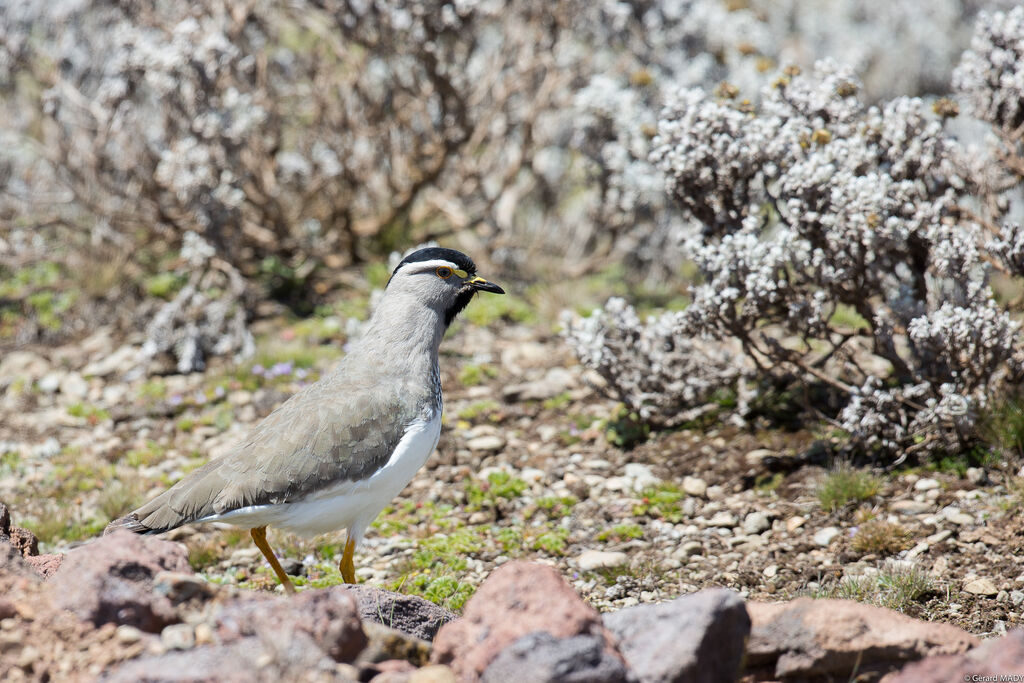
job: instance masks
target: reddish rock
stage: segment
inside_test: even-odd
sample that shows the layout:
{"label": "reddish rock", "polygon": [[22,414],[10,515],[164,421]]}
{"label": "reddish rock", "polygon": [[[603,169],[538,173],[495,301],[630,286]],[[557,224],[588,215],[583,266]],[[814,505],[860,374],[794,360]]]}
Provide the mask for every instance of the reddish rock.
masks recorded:
{"label": "reddish rock", "polygon": [[[352,662],[368,643],[361,624],[357,601],[342,586],[325,589],[304,591],[294,596],[281,597],[263,594],[227,605],[219,615],[216,632],[219,641],[228,642],[250,636],[258,636],[265,649],[281,652],[306,641],[336,662]],[[299,649],[309,649],[303,643]]]}
{"label": "reddish rock", "polygon": [[990,640],[964,654],[932,656],[906,666],[898,672],[886,675],[880,683],[944,683],[948,681],[985,681],[1020,680],[1007,677],[1021,674],[1024,663],[1024,629],[1015,629],[1002,638]]}
{"label": "reddish rock", "polygon": [[845,680],[855,674],[888,672],[904,664],[932,655],[962,653],[977,645],[977,638],[951,625],[919,621],[890,610],[845,600],[818,600],[803,598],[783,604],[747,603],[752,623],[751,637],[748,643],[746,664],[748,672],[786,680],[828,677]]}
{"label": "reddish rock", "polygon": [[0,503],[0,543],[5,543],[13,547],[24,557],[38,555],[38,541],[34,534],[26,529],[12,525],[9,509],[4,503]]}
{"label": "reddish rock", "polygon": [[554,569],[544,565],[522,562],[511,562],[494,571],[467,603],[462,618],[443,626],[437,634],[431,659],[434,663],[449,664],[460,681],[477,681],[494,658],[507,647],[526,635],[537,632],[545,632],[556,638],[570,638],[580,635],[600,636],[609,652],[618,657],[611,634],[604,628],[599,614],[582,600]]}
{"label": "reddish rock", "polygon": [[98,626],[104,623],[128,624],[149,632],[159,632],[165,626],[178,620],[173,604],[167,596],[154,591],[154,577],[162,571],[191,572],[184,546],[147,536],[141,536],[125,531],[118,531],[70,551],[50,581],[57,605]]}
{"label": "reddish rock", "polygon": [[62,554],[44,554],[32,556],[25,558],[26,562],[44,579],[48,579],[55,574],[62,564],[65,556]]}

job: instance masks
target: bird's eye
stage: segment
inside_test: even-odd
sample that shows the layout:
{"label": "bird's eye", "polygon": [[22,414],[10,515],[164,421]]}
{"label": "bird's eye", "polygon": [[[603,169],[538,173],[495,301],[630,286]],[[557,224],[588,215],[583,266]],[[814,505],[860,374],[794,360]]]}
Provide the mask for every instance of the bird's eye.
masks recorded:
{"label": "bird's eye", "polygon": [[440,266],[436,268],[436,272],[437,276],[443,279],[447,279],[451,277],[453,271],[450,267],[444,266]]}

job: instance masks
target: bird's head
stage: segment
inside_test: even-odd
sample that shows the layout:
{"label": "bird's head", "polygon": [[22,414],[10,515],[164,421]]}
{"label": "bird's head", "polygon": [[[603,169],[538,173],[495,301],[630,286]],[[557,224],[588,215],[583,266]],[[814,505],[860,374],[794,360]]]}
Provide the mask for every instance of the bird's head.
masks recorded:
{"label": "bird's head", "polygon": [[438,247],[419,249],[405,257],[393,272],[386,289],[388,295],[401,295],[415,298],[443,315],[445,326],[449,325],[456,315],[463,310],[478,291],[504,294],[504,290],[499,286],[477,275],[474,262],[466,255],[456,250]]}

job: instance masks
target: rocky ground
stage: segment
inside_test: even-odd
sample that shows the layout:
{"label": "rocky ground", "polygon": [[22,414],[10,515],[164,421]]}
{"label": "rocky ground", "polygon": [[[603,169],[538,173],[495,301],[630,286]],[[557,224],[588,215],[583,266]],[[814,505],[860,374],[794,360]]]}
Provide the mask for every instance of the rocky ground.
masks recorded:
{"label": "rocky ground", "polygon": [[[460,322],[443,346],[446,422],[438,450],[412,483],[377,521],[355,560],[363,584],[424,597],[457,613],[493,570],[517,558],[551,565],[597,611],[608,612],[643,603],[658,603],[713,586],[733,589],[746,599],[778,602],[803,596],[847,598],[897,609],[912,617],[953,624],[981,637],[997,636],[1018,624],[1024,601],[1024,524],[1018,514],[1024,491],[1013,464],[993,462],[983,470],[956,461],[889,472],[839,469],[826,457],[827,431],[726,427],[714,422],[653,436],[626,450],[615,443],[632,440],[635,426],[616,418],[616,405],[593,387],[597,384],[544,325],[509,322],[508,311]],[[254,423],[342,355],[346,323],[334,317],[292,321],[274,315],[257,324],[258,356],[238,365],[217,361],[203,374],[147,376],[136,371],[139,340],[100,329],[70,345],[9,351],[0,360],[0,497],[41,540],[43,552],[64,552],[99,534],[105,524],[235,443]],[[276,591],[273,575],[245,533],[208,524],[167,534],[189,548],[188,563],[212,584]],[[269,538],[300,585],[323,587],[337,584],[341,536],[305,540],[272,532]]]}

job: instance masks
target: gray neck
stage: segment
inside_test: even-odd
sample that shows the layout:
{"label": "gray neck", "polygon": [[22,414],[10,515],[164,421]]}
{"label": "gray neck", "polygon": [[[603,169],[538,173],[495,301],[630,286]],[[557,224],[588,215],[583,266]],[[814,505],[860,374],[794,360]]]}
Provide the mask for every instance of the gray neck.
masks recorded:
{"label": "gray neck", "polygon": [[446,329],[443,313],[439,312],[412,294],[400,291],[387,291],[376,308],[361,338],[350,352],[350,356],[362,358],[387,372],[414,377],[421,371],[436,377],[438,372],[438,350]]}

